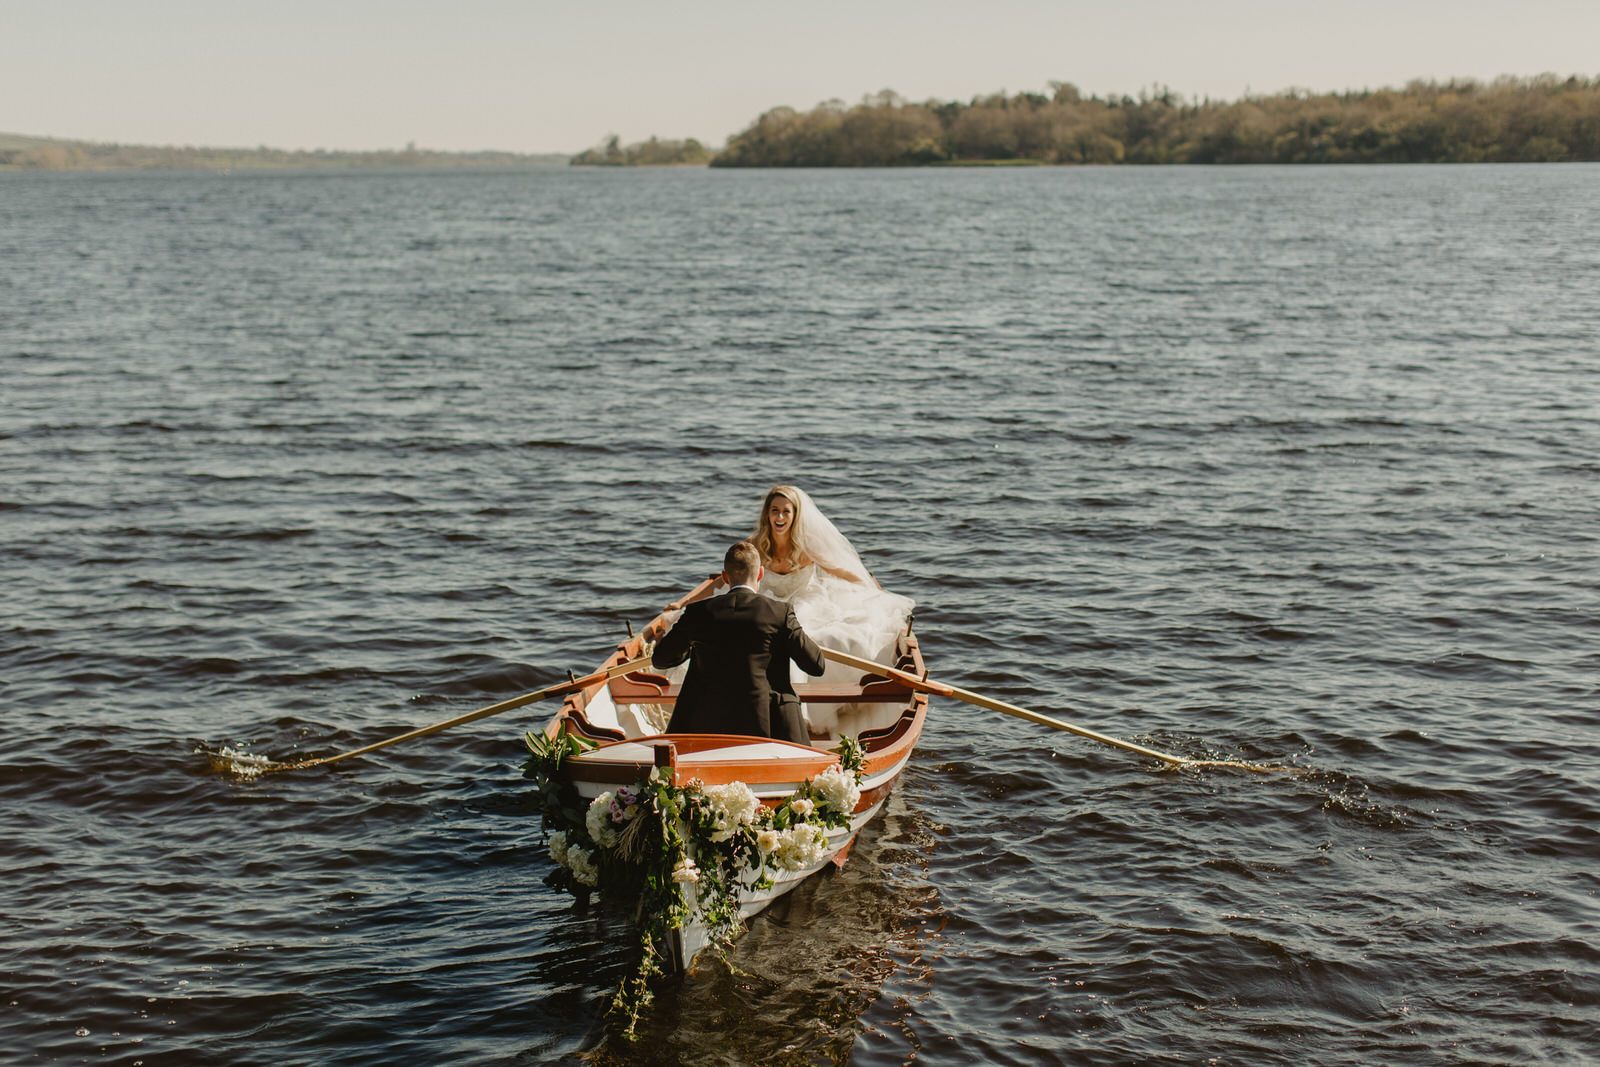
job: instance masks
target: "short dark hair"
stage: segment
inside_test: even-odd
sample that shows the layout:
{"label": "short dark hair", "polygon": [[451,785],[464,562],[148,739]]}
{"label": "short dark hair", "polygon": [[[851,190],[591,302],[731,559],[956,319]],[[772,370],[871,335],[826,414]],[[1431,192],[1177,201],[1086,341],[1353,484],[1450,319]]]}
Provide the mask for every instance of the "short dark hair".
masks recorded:
{"label": "short dark hair", "polygon": [[734,585],[747,583],[754,579],[761,566],[761,556],[756,547],[745,540],[730,547],[724,555],[724,571]]}

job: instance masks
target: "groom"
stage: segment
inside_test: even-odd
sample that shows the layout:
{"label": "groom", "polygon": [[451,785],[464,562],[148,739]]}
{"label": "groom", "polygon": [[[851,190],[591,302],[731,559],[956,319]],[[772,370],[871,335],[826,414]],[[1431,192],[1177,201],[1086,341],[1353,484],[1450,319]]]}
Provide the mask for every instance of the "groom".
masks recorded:
{"label": "groom", "polygon": [[801,628],[790,606],[756,591],[762,574],[759,551],[746,541],[730,547],[724,558],[723,580],[732,587],[727,594],[689,604],[676,624],[656,645],[653,662],[656,667],[673,667],[689,657],[690,665],[666,732],[671,733],[720,733],[762,736],[809,745],[809,735],[801,705],[790,680],[789,664],[792,659],[807,675],[822,675],[826,664],[820,648]]}

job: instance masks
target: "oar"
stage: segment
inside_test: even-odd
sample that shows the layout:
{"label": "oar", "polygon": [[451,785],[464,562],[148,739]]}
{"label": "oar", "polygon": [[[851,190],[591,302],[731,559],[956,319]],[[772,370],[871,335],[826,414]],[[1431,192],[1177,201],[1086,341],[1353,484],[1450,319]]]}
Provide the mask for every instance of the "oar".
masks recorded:
{"label": "oar", "polygon": [[1262,772],[1283,769],[1237,761],[1197,760],[1163,752],[1122,740],[1023,708],[929,679],[829,648],[823,648],[824,657],[860,670],[898,681],[915,690],[953,698],[1040,724],[1162,761],[1170,766],[1243,769]]}
{"label": "oar", "polygon": [[263,765],[251,765],[251,771],[259,773],[307,768],[332,763],[425,736],[534,703],[555,696],[574,692],[619,675],[650,665],[651,658],[648,654],[579,678],[575,678],[526,694],[359,748],[330,756],[295,762],[266,761]]}

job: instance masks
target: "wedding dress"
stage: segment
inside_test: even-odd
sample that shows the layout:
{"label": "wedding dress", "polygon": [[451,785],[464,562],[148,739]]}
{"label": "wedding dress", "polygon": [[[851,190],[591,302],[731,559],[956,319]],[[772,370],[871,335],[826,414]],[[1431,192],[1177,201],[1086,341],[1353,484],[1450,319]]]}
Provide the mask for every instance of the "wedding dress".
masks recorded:
{"label": "wedding dress", "polygon": [[[893,666],[898,637],[904,630],[915,603],[912,599],[883,589],[873,580],[850,543],[817,508],[806,493],[799,491],[806,552],[814,562],[785,574],[765,568],[759,592],[791,604],[802,628],[818,645]],[[813,731],[836,739],[842,733],[855,734],[892,723],[903,705],[897,703],[834,705],[819,703],[805,705],[805,716]],[[829,660],[822,678],[809,677],[791,663],[791,677],[796,683],[827,682],[854,684],[862,678],[858,670]],[[664,729],[671,712],[670,706],[636,705],[656,731]],[[663,672],[671,682],[681,682],[688,665],[680,665]],[[859,582],[841,578],[817,566],[818,562],[864,579]],[[681,615],[681,609],[663,615],[670,627]],[[712,595],[727,593],[727,586],[718,585]]]}
{"label": "wedding dress", "polygon": [[[897,639],[904,630],[915,603],[910,598],[881,589],[871,577],[847,538],[819,511],[806,493],[799,491],[806,550],[814,562],[786,574],[767,568],[759,587],[762,593],[790,603],[802,628],[819,645],[892,666],[896,658]],[[807,718],[814,729],[836,737],[841,727],[852,734],[874,726],[879,712],[897,711],[899,705],[842,705],[811,704],[806,707]],[[791,667],[793,680],[854,683],[861,677],[857,669],[830,661],[821,680],[806,677],[797,667]],[[830,573],[818,564],[861,577],[862,581],[852,581]]]}

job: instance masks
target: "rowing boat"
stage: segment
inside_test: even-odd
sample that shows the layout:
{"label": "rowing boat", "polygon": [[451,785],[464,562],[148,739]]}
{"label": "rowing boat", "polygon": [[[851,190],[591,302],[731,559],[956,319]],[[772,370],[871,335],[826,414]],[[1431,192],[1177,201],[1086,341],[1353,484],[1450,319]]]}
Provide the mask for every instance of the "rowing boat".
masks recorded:
{"label": "rowing boat", "polygon": [[[811,725],[809,745],[743,735],[662,733],[680,684],[647,668],[650,646],[638,635],[617,646],[587,686],[570,694],[530,745],[547,781],[547,797],[567,790],[566,817],[551,818],[563,805],[552,799],[544,808],[554,855],[576,882],[608,891],[603,875],[616,870],[624,855],[656,861],[659,869],[623,883],[640,892],[638,923],[658,936],[645,936],[646,951],[670,968],[688,971],[703,948],[725,942],[752,916],[827,867],[843,865],[860,830],[880,811],[908,764],[926,720],[928,696],[902,681],[865,675],[852,682],[808,681],[795,686]],[[908,627],[896,640],[894,667],[918,678],[926,674],[917,640]],[[644,807],[657,815],[649,830],[628,834],[637,811]],[[577,830],[581,811],[587,832]]]}

